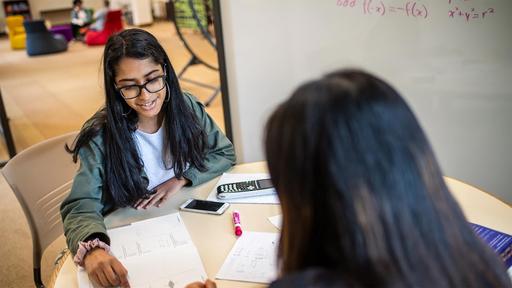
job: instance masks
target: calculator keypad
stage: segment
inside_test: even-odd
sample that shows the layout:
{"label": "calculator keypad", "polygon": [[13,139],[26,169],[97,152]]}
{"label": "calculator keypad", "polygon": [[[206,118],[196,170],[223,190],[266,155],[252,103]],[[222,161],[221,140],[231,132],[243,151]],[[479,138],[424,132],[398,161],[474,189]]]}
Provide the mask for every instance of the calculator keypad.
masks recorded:
{"label": "calculator keypad", "polygon": [[245,181],[247,182],[242,182],[226,184],[219,187],[222,192],[236,192],[249,191],[256,190],[257,188],[256,181]]}

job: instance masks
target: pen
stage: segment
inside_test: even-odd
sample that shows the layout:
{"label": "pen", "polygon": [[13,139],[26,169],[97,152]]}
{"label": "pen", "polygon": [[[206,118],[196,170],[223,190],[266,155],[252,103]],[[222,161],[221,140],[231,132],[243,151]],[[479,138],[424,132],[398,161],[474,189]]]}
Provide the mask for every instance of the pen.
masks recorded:
{"label": "pen", "polygon": [[233,219],[234,227],[234,231],[236,236],[240,236],[242,235],[242,231],[240,219],[240,215],[238,211],[233,211],[232,215]]}

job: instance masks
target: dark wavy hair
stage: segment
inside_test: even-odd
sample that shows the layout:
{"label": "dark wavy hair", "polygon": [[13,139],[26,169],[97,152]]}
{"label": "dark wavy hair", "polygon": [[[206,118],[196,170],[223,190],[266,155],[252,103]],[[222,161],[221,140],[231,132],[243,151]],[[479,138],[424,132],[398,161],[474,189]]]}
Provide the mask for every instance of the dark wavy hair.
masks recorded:
{"label": "dark wavy hair", "polygon": [[77,161],[80,149],[86,145],[99,133],[103,133],[105,166],[104,191],[110,193],[117,207],[123,207],[132,205],[147,193],[147,181],[140,176],[144,166],[139,156],[132,134],[137,128],[138,116],[127,104],[115,87],[115,74],[118,63],[124,57],[139,59],[151,59],[162,66],[166,75],[167,91],[170,100],[164,102],[162,107],[164,134],[164,147],[170,148],[163,152],[163,156],[169,167],[174,169],[176,177],[182,177],[187,164],[197,168],[203,172],[206,168],[204,162],[207,145],[206,135],[191,107],[185,101],[175,72],[165,51],[154,36],[142,29],[128,29],[110,37],[105,47],[103,57],[103,69],[106,100],[105,106],[84,124],[77,138],[73,149],[66,148],[73,156],[73,161]]}
{"label": "dark wavy hair", "polygon": [[401,287],[511,287],[511,282],[497,256],[475,235],[448,189],[429,143],[413,113],[397,91],[380,79],[359,70],[342,70],[300,86],[291,97],[277,108],[267,122],[265,144],[269,170],[281,202],[283,214],[283,226],[279,248],[281,274],[286,275],[316,267],[331,271],[350,286]]}

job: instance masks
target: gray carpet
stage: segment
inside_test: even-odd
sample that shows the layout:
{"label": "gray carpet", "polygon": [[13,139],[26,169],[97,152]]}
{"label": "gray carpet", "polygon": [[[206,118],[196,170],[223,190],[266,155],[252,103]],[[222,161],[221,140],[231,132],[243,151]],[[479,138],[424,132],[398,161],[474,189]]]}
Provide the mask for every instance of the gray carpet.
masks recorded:
{"label": "gray carpet", "polygon": [[[15,196],[3,177],[0,173],[0,227],[4,227],[1,235],[0,256],[0,287],[17,288],[34,288],[32,272],[32,245],[30,231],[24,213]],[[47,283],[53,271],[53,263],[55,258],[65,245],[64,237],[62,236],[53,243],[45,252],[43,256],[42,267],[43,282]]]}

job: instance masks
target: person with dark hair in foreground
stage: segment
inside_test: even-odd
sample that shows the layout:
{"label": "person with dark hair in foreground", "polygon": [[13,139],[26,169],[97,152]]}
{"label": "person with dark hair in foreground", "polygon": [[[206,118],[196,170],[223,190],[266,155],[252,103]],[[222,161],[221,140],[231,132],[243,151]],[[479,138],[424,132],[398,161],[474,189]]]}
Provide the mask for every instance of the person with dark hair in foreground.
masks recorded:
{"label": "person with dark hair in foreground", "polygon": [[110,37],[104,49],[103,60],[104,87],[106,95],[106,105],[84,124],[71,149],[67,147],[75,162],[80,158],[80,168],[76,174],[70,194],[60,206],[68,246],[74,256],[75,263],[85,268],[91,280],[104,287],[117,286],[128,287],[127,271],[115,257],[109,254],[109,240],[104,222],[104,215],[119,207],[132,207],[138,209],[158,207],[185,185],[197,185],[216,177],[235,164],[235,156],[233,146],[205,111],[203,105],[190,94],[182,92],[175,72],[165,51],[154,36],[142,29],[129,29]]}
{"label": "person with dark hair in foreground", "polygon": [[[270,288],[297,287],[512,287],[503,263],[474,233],[448,189],[429,143],[413,113],[397,91],[385,82],[367,73],[356,70],[342,70],[305,84],[298,88],[289,99],[279,106],[267,122],[265,146],[270,175],[278,193],[283,213],[283,223],[278,255],[280,275]],[[188,287],[215,287],[214,282],[194,283]]]}

